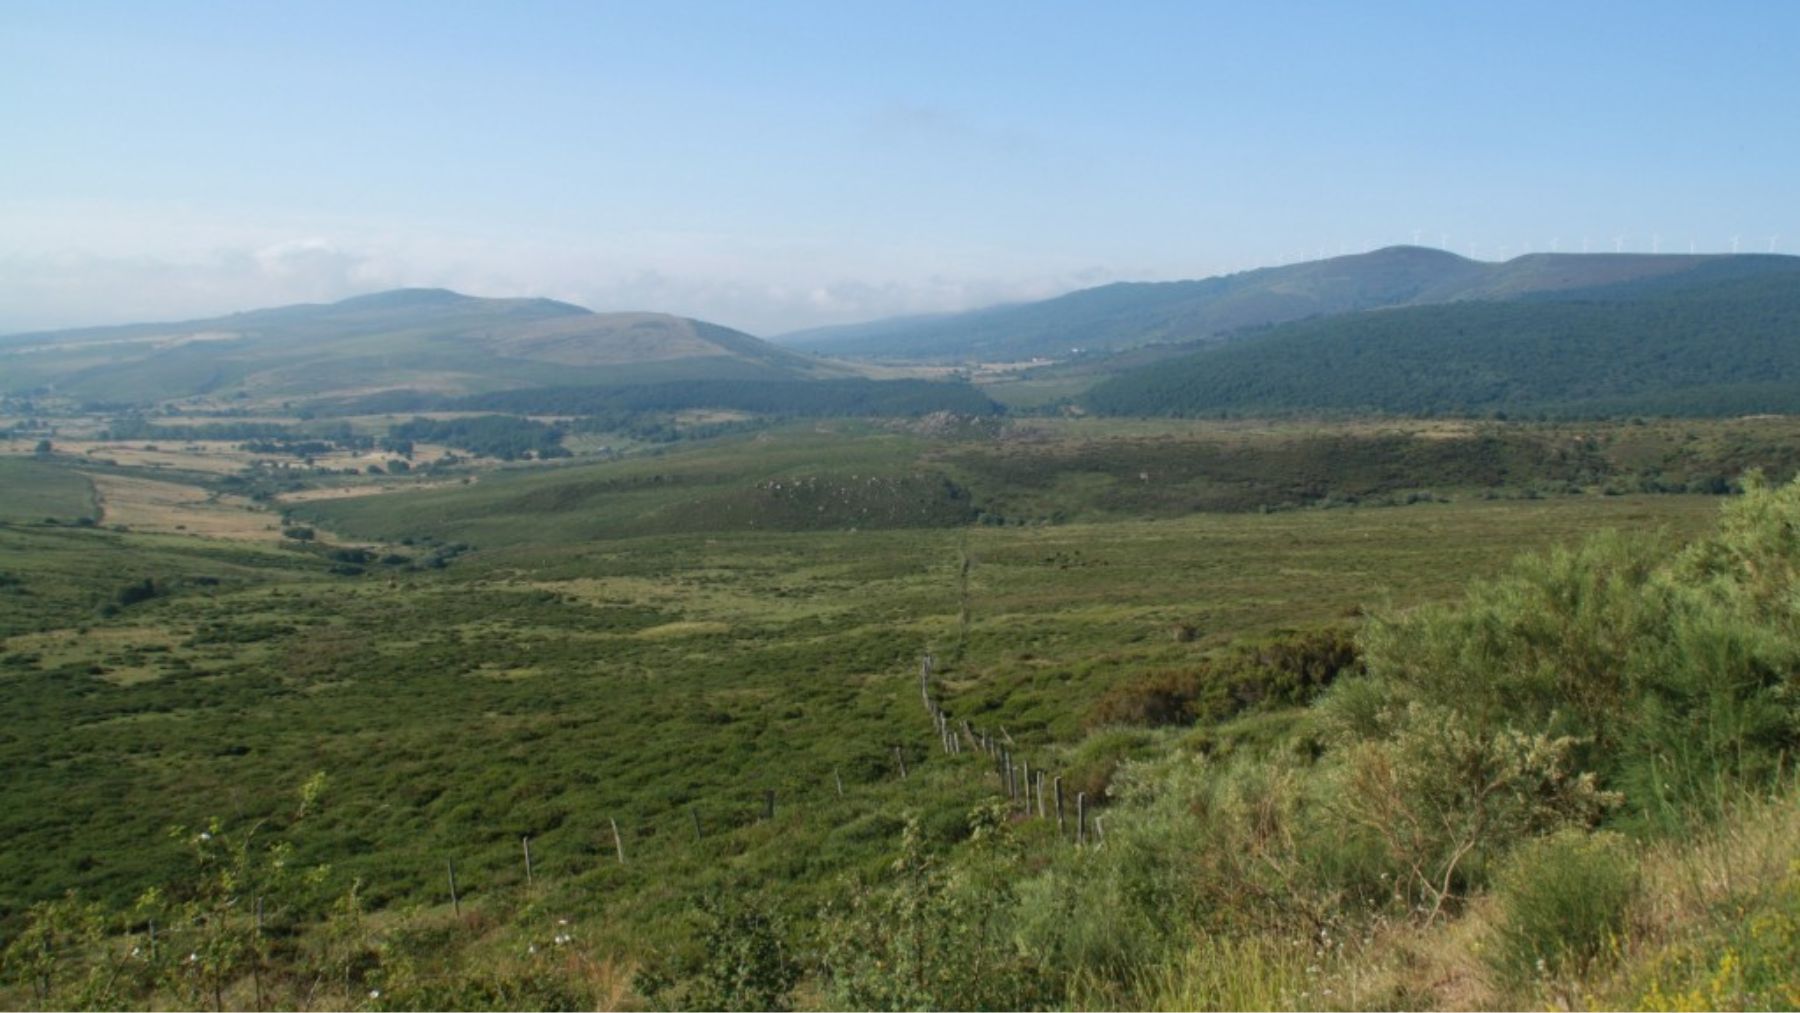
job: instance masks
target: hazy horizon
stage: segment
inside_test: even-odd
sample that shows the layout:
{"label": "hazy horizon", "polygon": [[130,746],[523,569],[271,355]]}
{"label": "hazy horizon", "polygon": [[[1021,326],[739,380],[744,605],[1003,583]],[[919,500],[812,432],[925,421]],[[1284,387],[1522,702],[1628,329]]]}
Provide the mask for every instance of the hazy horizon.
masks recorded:
{"label": "hazy horizon", "polygon": [[561,299],[599,311],[648,310],[696,317],[759,334],[1040,298],[1111,281],[1195,278],[1412,242],[1492,261],[1531,251],[1790,252],[1800,140],[1779,128],[1800,76],[1780,46],[1800,24],[1800,10],[1778,5],[1448,8],[1420,4],[1207,6],[949,5],[878,9],[816,4],[478,7],[394,8],[14,3],[0,10],[0,103],[14,156],[0,165],[0,333],[205,316],[410,286]]}

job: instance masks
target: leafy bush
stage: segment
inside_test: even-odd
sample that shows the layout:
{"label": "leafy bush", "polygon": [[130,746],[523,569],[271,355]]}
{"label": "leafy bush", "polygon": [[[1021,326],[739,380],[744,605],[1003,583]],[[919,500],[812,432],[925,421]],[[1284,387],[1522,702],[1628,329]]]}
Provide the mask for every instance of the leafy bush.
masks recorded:
{"label": "leafy bush", "polygon": [[652,1002],[662,1007],[722,1010],[785,1010],[791,1008],[791,993],[802,972],[788,939],[785,919],[768,913],[758,905],[709,894],[698,901],[697,913],[703,923],[698,949],[640,972],[633,986]]}
{"label": "leafy bush", "polygon": [[132,1001],[126,997],[145,986],[146,963],[108,938],[111,921],[101,904],[85,902],[73,891],[60,899],[33,904],[24,914],[22,924],[0,952],[0,972],[6,981],[29,991],[38,1008],[125,1008]]}
{"label": "leafy bush", "polygon": [[829,1003],[844,1009],[991,1008],[1036,1008],[1054,1000],[1043,967],[1014,944],[1010,923],[1017,852],[1005,804],[996,802],[972,812],[970,842],[952,865],[928,849],[916,820],[909,821],[887,882],[853,889],[845,905],[825,912],[821,934],[827,945],[822,960]]}

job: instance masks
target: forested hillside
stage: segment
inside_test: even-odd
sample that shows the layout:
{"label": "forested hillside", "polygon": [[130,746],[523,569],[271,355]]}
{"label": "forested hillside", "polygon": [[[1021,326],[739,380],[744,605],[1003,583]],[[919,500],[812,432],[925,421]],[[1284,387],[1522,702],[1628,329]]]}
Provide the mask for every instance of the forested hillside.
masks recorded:
{"label": "forested hillside", "polygon": [[1369,252],[1188,281],[1110,284],[1040,301],[930,317],[878,321],[783,336],[783,342],[831,354],[891,359],[1007,361],[1036,358],[1066,359],[1102,356],[1154,344],[1221,340],[1247,329],[1374,308],[1487,300],[1583,298],[1582,293],[1610,291],[1634,297],[1693,284],[1800,269],[1794,257],[1753,255],[1532,254],[1497,263],[1474,261],[1438,249],[1391,247]]}
{"label": "forested hillside", "polygon": [[1304,413],[1418,415],[1546,414],[1556,416],[1653,415],[1719,415],[1800,411],[1800,275],[1785,272],[1657,292],[1649,297],[1465,303],[1374,311],[1291,324],[1220,347],[1139,369],[1098,384],[1084,398],[1088,408],[1105,414],[1197,416]]}

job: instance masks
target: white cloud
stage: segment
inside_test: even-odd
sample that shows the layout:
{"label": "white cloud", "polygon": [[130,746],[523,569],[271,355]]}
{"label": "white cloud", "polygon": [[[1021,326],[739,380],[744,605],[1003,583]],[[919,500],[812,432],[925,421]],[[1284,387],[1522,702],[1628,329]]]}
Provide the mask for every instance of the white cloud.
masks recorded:
{"label": "white cloud", "polygon": [[259,215],[242,222],[195,214],[188,208],[32,208],[0,205],[0,332],[201,317],[290,303],[327,301],[400,286],[439,286],[484,296],[549,296],[601,310],[653,310],[693,316],[761,334],[907,314],[954,311],[1000,302],[1039,298],[1118,277],[1107,268],[1049,263],[1002,263],[985,251],[951,252],[878,248],[849,241],[677,232],[547,236],[525,239],[452,233],[424,228],[371,229],[346,223]]}

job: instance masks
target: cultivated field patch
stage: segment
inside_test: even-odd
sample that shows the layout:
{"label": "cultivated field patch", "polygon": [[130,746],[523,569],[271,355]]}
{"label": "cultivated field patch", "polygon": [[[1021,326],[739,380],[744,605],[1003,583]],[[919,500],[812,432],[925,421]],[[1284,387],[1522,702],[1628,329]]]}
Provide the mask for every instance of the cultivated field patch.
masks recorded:
{"label": "cultivated field patch", "polygon": [[264,542],[276,542],[282,538],[279,517],[243,498],[218,495],[191,485],[97,472],[86,472],[95,487],[102,514],[101,521],[109,525],[123,525],[133,530],[161,533],[183,533],[201,537]]}

